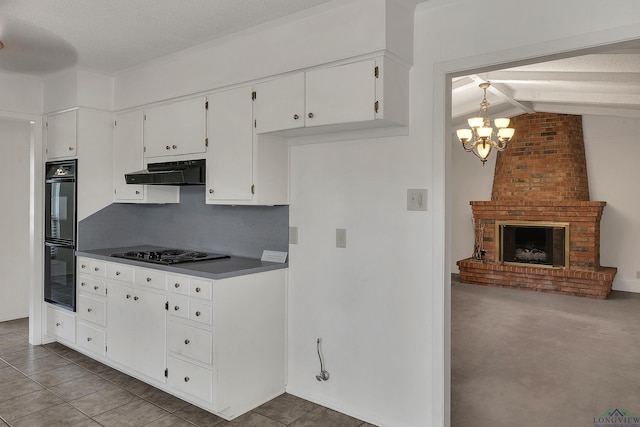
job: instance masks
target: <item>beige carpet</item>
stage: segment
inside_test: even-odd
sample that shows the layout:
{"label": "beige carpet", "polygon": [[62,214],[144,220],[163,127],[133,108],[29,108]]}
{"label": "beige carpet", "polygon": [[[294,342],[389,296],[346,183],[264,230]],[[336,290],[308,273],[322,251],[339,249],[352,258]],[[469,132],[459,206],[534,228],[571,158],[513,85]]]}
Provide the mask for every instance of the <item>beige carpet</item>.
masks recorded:
{"label": "beige carpet", "polygon": [[609,299],[603,301],[525,291],[461,284],[454,280],[452,284],[452,427],[550,426],[565,427],[573,426],[590,427],[599,426],[598,417],[617,408],[640,418],[640,294],[613,291]]}

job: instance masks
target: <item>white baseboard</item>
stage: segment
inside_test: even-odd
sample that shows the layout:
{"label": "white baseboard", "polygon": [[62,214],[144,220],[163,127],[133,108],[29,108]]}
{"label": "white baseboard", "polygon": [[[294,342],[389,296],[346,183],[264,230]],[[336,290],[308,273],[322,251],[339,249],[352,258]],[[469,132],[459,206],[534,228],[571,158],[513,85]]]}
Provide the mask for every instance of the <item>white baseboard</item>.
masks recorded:
{"label": "white baseboard", "polygon": [[640,293],[640,280],[634,280],[614,279],[612,286],[612,289],[618,291],[632,292],[636,293]]}

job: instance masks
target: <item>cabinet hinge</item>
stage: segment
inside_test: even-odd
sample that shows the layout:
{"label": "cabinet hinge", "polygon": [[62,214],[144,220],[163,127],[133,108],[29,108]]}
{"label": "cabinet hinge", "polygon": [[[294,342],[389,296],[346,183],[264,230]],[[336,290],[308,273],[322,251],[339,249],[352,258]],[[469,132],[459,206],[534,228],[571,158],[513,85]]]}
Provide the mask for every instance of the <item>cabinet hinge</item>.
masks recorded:
{"label": "cabinet hinge", "polygon": [[209,104],[207,100],[205,103],[205,110],[208,110],[209,106]]}
{"label": "cabinet hinge", "polygon": [[165,310],[167,310],[168,312],[169,306],[169,302],[167,302],[169,301],[165,302]]}
{"label": "cabinet hinge", "polygon": [[379,111],[379,102],[377,101],[375,101],[374,105],[374,109],[375,113],[378,113]]}
{"label": "cabinet hinge", "polygon": [[208,138],[205,138],[205,147],[208,147],[209,143]]}
{"label": "cabinet hinge", "polygon": [[168,378],[168,369],[165,369],[164,374],[165,377]]}
{"label": "cabinet hinge", "polygon": [[374,74],[375,78],[379,78],[379,67],[377,66],[375,66],[374,70]]}
{"label": "cabinet hinge", "polygon": [[257,96],[257,92],[255,91],[253,91],[251,97],[252,100],[256,100]]}
{"label": "cabinet hinge", "polygon": [[251,189],[251,193],[252,195],[255,194],[255,184],[252,184]]}

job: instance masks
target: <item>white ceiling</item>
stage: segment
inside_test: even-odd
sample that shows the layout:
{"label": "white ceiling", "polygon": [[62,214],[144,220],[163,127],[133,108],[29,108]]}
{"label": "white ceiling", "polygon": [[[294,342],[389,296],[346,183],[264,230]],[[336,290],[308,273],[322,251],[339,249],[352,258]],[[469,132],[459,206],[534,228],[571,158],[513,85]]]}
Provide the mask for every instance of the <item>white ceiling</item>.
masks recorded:
{"label": "white ceiling", "polygon": [[270,21],[326,3],[332,0],[0,0],[0,38],[5,46],[0,52],[0,70],[39,75],[46,74],[76,65],[87,69],[110,73],[174,52],[191,47]]}
{"label": "white ceiling", "polygon": [[489,81],[492,85],[487,93],[491,118],[503,116],[510,117],[524,113],[541,112],[607,115],[627,117],[640,117],[640,51],[636,44],[630,44],[623,49],[619,47],[607,51],[494,71],[461,77],[454,78],[452,86],[452,106],[453,128],[466,127],[466,118],[477,115],[483,92],[478,86],[480,82]]}

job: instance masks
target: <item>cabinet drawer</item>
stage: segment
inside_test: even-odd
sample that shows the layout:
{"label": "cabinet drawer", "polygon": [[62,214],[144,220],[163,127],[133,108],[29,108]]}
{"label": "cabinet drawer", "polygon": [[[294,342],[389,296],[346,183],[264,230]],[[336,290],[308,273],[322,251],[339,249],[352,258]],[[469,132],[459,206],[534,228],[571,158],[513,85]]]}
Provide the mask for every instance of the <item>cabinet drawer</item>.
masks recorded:
{"label": "cabinet drawer", "polygon": [[139,285],[153,288],[161,290],[166,290],[167,274],[163,272],[147,269],[140,268],[136,268],[134,274],[134,282]]}
{"label": "cabinet drawer", "polygon": [[212,388],[213,383],[212,376],[212,371],[192,364],[173,357],[169,356],[167,360],[168,374],[167,383],[172,387],[180,391],[204,401],[211,402],[213,397]]}
{"label": "cabinet drawer", "polygon": [[168,275],[168,287],[169,291],[179,294],[184,295],[189,295],[189,278],[184,276],[172,275]]}
{"label": "cabinet drawer", "polygon": [[212,332],[171,321],[169,321],[167,327],[167,347],[170,352],[174,352],[182,356],[188,357],[207,364],[212,364]]}
{"label": "cabinet drawer", "polygon": [[92,278],[88,276],[82,275],[79,278],[79,290],[89,292],[98,295],[102,296],[106,295],[106,281],[101,279]]}
{"label": "cabinet drawer", "polygon": [[107,277],[110,279],[129,283],[133,283],[134,279],[134,268],[132,267],[121,264],[113,264],[109,263],[111,264],[107,264]]}
{"label": "cabinet drawer", "polygon": [[90,351],[105,357],[105,332],[82,322],[78,322],[77,335],[78,341],[78,345]]}
{"label": "cabinet drawer", "polygon": [[79,273],[83,273],[88,274],[95,276],[106,277],[106,264],[107,263],[86,258],[78,258],[78,269]]}
{"label": "cabinet drawer", "polygon": [[170,315],[186,319],[190,318],[189,317],[189,303],[188,299],[181,297],[173,296],[169,299],[168,312]]}
{"label": "cabinet drawer", "polygon": [[46,331],[48,335],[60,338],[71,342],[75,342],[75,315],[69,312],[65,312],[61,310],[58,310],[52,307],[48,306],[46,312]]}
{"label": "cabinet drawer", "polygon": [[195,302],[190,302],[189,315],[189,319],[195,321],[208,325],[212,325],[212,306]]}
{"label": "cabinet drawer", "polygon": [[212,298],[212,282],[204,280],[192,278],[191,281],[190,291],[190,295],[197,298],[209,300],[209,302]]}
{"label": "cabinet drawer", "polygon": [[78,301],[78,315],[83,319],[106,327],[106,305],[105,301],[92,298],[84,295],[80,295]]}

